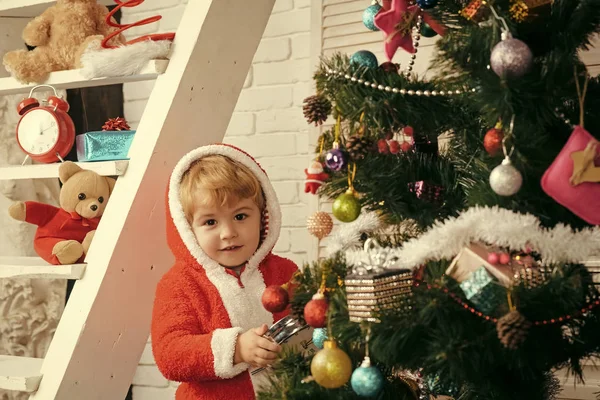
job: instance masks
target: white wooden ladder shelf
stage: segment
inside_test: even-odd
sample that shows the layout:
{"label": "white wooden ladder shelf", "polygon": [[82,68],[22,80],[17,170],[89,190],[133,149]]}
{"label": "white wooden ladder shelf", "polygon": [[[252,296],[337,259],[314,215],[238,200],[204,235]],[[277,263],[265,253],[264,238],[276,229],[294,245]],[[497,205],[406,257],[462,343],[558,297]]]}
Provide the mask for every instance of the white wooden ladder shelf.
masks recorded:
{"label": "white wooden ladder shelf", "polygon": [[[193,148],[222,140],[248,71],[274,4],[274,0],[255,0],[249,8],[234,0],[189,0],[177,31],[167,70],[156,70],[134,77],[82,80],[75,71],[54,72],[47,82],[63,88],[97,86],[146,79],[157,79],[130,149],[129,162],[79,163],[83,168],[92,169],[101,174],[119,176],[86,259],[86,265],[49,266],[35,258],[0,258],[0,276],[77,279],[46,356],[43,360],[8,356],[0,357],[0,388],[30,392],[32,400],[115,399],[125,398],[149,334],[151,313],[156,282],[171,267],[172,257],[166,243],[165,226],[165,193],[170,172],[180,157]],[[52,0],[0,0],[0,16],[35,16],[51,4]],[[58,177],[56,164],[0,168],[0,179],[28,179]],[[29,91],[29,86],[16,84],[10,77],[0,80],[0,95]]]}

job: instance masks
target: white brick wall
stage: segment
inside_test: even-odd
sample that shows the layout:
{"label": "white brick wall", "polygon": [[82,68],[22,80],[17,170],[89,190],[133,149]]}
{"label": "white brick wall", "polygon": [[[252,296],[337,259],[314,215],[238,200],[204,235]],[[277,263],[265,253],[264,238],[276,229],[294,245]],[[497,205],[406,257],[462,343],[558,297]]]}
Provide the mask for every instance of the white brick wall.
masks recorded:
{"label": "white brick wall", "polygon": [[[283,226],[280,239],[275,248],[277,254],[290,258],[300,265],[307,260],[308,248],[312,243],[305,228],[309,199],[303,190],[304,171],[309,161],[308,126],[302,115],[302,100],[311,93],[311,77],[309,55],[310,23],[310,0],[276,0],[274,9],[257,52],[226,134],[224,141],[240,147],[255,156],[270,176],[282,205],[283,215]],[[133,381],[133,395],[135,400],[160,400],[173,399],[177,384],[165,380],[155,367],[150,343],[148,343],[139,362],[138,369]],[[125,12],[124,21],[131,22],[160,13],[164,18],[152,27],[144,26],[127,31],[130,37],[157,31],[162,32],[175,30],[178,24],[185,6],[186,0],[148,0],[141,5]],[[135,129],[140,119],[153,86],[153,82],[125,84],[125,116]]]}

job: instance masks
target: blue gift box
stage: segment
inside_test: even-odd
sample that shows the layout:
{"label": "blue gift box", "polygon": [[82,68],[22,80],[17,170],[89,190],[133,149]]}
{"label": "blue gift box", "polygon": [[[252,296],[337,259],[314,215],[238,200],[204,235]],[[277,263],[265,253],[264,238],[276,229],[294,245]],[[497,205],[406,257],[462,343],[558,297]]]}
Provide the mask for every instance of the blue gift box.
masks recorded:
{"label": "blue gift box", "polygon": [[87,161],[101,161],[124,160],[128,160],[128,153],[136,131],[95,131],[76,136],[76,148],[78,161],[82,162]]}
{"label": "blue gift box", "polygon": [[460,286],[468,300],[474,304],[478,310],[484,313],[491,313],[498,307],[506,296],[506,289],[502,287],[494,277],[487,270],[483,265],[469,275],[467,279],[460,283]]}

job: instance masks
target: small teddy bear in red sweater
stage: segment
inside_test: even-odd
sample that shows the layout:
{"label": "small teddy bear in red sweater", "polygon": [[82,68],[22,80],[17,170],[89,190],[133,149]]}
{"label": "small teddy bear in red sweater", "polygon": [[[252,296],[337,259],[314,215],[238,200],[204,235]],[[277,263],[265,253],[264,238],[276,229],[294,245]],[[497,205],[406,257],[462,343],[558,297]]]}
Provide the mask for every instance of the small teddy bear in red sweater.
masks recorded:
{"label": "small teddy bear in red sweater", "polygon": [[39,256],[50,264],[71,264],[82,261],[89,248],[94,234],[116,181],[111,178],[103,177],[92,171],[82,169],[75,163],[68,161],[59,166],[59,177],[63,185],[60,192],[60,208],[47,204],[32,201],[22,202],[16,202],[10,206],[9,213],[12,218],[34,224],[38,226],[34,240],[34,249]]}

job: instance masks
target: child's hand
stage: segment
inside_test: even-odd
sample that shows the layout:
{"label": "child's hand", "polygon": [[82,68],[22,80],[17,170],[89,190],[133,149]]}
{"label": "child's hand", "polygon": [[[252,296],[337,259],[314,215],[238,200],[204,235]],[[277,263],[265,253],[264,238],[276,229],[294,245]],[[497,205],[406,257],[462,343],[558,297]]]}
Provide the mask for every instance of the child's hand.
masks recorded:
{"label": "child's hand", "polygon": [[254,366],[264,367],[270,365],[277,357],[277,353],[281,350],[281,346],[266,338],[261,336],[266,333],[269,328],[264,324],[260,327],[251,329],[238,336],[236,346],[234,358],[234,364],[244,362]]}

